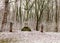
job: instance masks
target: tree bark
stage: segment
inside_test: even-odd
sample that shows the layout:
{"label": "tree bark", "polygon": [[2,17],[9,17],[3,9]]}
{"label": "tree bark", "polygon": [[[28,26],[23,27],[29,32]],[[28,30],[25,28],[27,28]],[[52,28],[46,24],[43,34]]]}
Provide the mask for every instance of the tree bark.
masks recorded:
{"label": "tree bark", "polygon": [[12,28],[13,24],[14,23],[10,22],[10,32],[12,32]]}
{"label": "tree bark", "polygon": [[8,6],[9,0],[5,0],[5,9],[2,22],[1,31],[3,31],[4,24],[5,26],[7,22],[8,11],[9,13]]}
{"label": "tree bark", "polygon": [[58,32],[58,26],[57,28],[58,23],[57,25],[58,20],[57,16],[58,18],[58,7],[57,0],[55,0],[56,8],[56,17],[55,15],[56,19],[55,17],[56,25],[56,32]]}

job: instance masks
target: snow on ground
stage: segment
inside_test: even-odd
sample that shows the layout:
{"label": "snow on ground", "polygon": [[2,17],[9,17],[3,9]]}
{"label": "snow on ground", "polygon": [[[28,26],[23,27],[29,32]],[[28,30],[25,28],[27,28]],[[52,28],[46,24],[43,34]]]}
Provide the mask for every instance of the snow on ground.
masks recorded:
{"label": "snow on ground", "polygon": [[9,32],[4,32],[0,33],[0,43],[1,41],[1,40],[5,40],[5,42],[7,43],[6,41],[8,41],[8,43],[55,43],[60,43],[60,33],[47,32],[42,33],[38,31],[39,32],[35,31],[33,32],[11,32],[13,33]]}

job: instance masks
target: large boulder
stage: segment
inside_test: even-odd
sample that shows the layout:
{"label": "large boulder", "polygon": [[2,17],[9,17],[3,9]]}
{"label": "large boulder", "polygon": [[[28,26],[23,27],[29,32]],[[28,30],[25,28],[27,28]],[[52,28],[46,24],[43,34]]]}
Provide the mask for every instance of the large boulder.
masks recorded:
{"label": "large boulder", "polygon": [[32,30],[28,27],[24,27],[20,30],[23,31],[30,31]]}

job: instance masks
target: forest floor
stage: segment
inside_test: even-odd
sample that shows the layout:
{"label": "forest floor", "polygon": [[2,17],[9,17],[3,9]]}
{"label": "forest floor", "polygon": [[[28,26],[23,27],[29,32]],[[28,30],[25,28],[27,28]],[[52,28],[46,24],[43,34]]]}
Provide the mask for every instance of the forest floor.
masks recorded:
{"label": "forest floor", "polygon": [[46,32],[42,33],[38,31],[26,32],[28,31],[24,32],[0,32],[0,43],[60,43],[60,33],[50,32]]}

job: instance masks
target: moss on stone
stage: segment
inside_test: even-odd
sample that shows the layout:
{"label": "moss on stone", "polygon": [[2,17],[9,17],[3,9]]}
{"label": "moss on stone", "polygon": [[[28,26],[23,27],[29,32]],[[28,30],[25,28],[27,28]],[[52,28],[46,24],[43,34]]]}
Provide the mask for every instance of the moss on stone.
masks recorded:
{"label": "moss on stone", "polygon": [[17,42],[17,39],[10,38],[12,39],[7,38],[5,39],[0,39],[0,43],[12,43],[10,42],[15,43]]}
{"label": "moss on stone", "polygon": [[2,39],[1,38],[0,43],[10,43],[10,40],[6,39]]}

